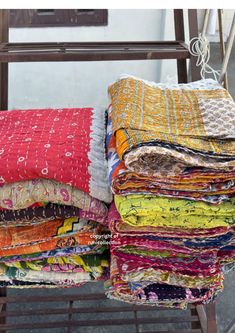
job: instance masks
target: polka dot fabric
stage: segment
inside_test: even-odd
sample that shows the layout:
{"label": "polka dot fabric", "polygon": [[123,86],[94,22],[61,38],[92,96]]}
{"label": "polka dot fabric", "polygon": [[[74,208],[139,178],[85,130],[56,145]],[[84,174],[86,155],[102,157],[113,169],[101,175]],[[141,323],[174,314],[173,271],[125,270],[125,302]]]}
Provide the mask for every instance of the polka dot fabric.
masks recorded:
{"label": "polka dot fabric", "polygon": [[90,108],[74,108],[72,109],[44,109],[24,110],[2,111],[0,114],[0,184],[13,183],[19,181],[37,179],[41,178],[50,179],[73,186],[89,194],[94,197],[107,202],[112,201],[107,182],[107,168],[105,159],[104,140],[104,135],[105,117],[104,112]]}

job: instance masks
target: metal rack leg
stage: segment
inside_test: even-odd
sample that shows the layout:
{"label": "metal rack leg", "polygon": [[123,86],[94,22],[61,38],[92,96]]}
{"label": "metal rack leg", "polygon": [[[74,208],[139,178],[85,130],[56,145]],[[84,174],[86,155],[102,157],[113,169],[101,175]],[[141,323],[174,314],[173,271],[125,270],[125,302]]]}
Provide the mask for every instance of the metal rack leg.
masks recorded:
{"label": "metal rack leg", "polygon": [[[200,318],[199,318],[199,322],[192,322],[191,324],[191,328],[194,329],[200,329],[201,327]],[[191,315],[192,316],[197,316],[199,317],[198,312],[196,308],[197,307],[194,307],[190,309]]]}
{"label": "metal rack leg", "polygon": [[[7,110],[8,108],[8,64],[6,63],[0,63],[0,110]],[[9,36],[9,11],[7,10],[0,10],[0,42],[8,42]]]}
{"label": "metal rack leg", "polygon": [[[0,288],[0,297],[6,297],[7,295],[7,288]],[[1,304],[0,305],[0,312],[6,312],[7,304],[5,303]],[[6,323],[6,316],[0,316],[0,324],[3,325]],[[0,333],[5,333],[5,330],[0,330]]]}
{"label": "metal rack leg", "polygon": [[216,309],[215,302],[211,302],[213,303],[210,303],[206,306],[207,310],[207,333],[217,333],[216,315]]}
{"label": "metal rack leg", "polygon": [[[175,9],[174,12],[174,16],[175,34],[176,40],[184,42],[185,40],[184,24],[183,9]],[[177,62],[177,69],[178,79],[178,83],[186,83],[188,82],[187,77],[187,66],[186,59],[178,59]]]}
{"label": "metal rack leg", "polygon": [[[198,28],[197,13],[197,9],[192,9],[188,10],[189,31],[189,35],[190,39],[191,39],[198,36]],[[200,67],[196,67],[197,57],[191,55],[190,62],[191,81],[201,80],[200,70]]]}

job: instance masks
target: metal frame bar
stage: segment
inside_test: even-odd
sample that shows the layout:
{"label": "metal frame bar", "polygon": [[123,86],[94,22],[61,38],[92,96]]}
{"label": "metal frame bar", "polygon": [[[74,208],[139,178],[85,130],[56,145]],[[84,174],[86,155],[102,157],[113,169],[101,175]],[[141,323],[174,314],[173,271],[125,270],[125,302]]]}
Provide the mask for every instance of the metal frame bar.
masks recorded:
{"label": "metal frame bar", "polygon": [[84,42],[76,43],[12,43],[2,44],[0,50],[0,62],[26,62],[71,61],[101,61],[134,60],[174,59],[186,59],[190,57],[188,49],[180,42],[167,41],[166,43],[160,42],[108,42],[88,43]]}

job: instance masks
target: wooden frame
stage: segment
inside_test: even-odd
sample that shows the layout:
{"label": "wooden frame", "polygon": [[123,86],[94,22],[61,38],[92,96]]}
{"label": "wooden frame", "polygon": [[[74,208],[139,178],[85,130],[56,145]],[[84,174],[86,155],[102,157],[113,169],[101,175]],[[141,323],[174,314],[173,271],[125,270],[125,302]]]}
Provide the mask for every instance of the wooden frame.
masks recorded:
{"label": "wooden frame", "polygon": [[[118,302],[116,307],[86,307],[78,309],[73,307],[74,302],[77,300],[85,301],[90,300],[99,301],[106,298],[104,294],[96,294],[65,296],[47,296],[39,297],[35,296],[27,297],[9,297],[6,292],[6,288],[0,288],[0,331],[39,328],[52,328],[67,327],[69,333],[72,327],[98,326],[129,325],[133,324],[135,328],[133,332],[140,333],[139,325],[150,323],[154,324],[163,323],[184,322],[191,323],[191,329],[184,331],[170,331],[173,333],[216,333],[216,326],[215,303],[212,303],[206,306],[206,312],[203,305],[191,306],[190,316],[177,317],[147,318],[143,318],[139,317],[139,312],[144,311],[152,311],[152,307],[140,306],[122,306],[122,303]],[[0,106],[2,110],[7,109],[8,103],[8,62],[60,61],[102,61],[125,60],[176,59],[177,63],[178,82],[188,82],[187,69],[187,59],[190,59],[190,66],[191,82],[200,79],[200,69],[195,65],[196,59],[188,53],[188,48],[185,42],[183,15],[183,9],[174,9],[175,31],[176,41],[163,41],[149,42],[111,42],[81,43],[8,43],[8,14],[6,10],[0,10]],[[10,303],[34,303],[39,301],[48,302],[67,302],[67,306],[62,309],[25,310],[15,311],[8,311],[6,305]],[[68,314],[68,321],[46,322],[28,324],[15,322],[9,325],[5,321],[6,317],[17,317],[33,315],[35,316],[40,315],[51,315]],[[98,313],[114,313],[116,312],[129,312],[133,314],[132,318],[128,319],[111,319],[80,320],[73,320],[72,315],[76,313],[92,313],[97,317]],[[197,11],[194,9],[188,10],[190,39],[198,34],[197,19]]]}

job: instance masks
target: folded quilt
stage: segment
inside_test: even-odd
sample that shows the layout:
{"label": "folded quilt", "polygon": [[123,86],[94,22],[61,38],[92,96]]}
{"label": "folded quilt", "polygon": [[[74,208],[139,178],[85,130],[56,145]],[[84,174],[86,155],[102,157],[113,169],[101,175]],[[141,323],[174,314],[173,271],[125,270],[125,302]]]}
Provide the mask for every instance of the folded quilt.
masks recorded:
{"label": "folded quilt", "polygon": [[207,303],[215,299],[216,295],[222,290],[221,284],[215,287],[207,288],[186,287],[176,286],[165,283],[152,282],[151,280],[145,280],[133,282],[131,281],[124,281],[117,267],[116,257],[111,257],[111,273],[110,280],[105,281],[106,294],[109,298],[123,301],[134,304],[149,305],[161,307],[176,308],[186,309],[189,303]]}
{"label": "folded quilt", "polygon": [[[152,251],[152,258],[150,255],[151,251],[144,251],[138,250],[135,252],[131,247],[130,249],[131,253],[127,253],[123,251],[113,251],[113,254],[118,257],[118,263],[120,272],[123,266],[123,271],[127,272],[134,272],[144,270],[152,269],[159,272],[163,272],[174,273],[179,275],[187,275],[191,277],[200,277],[201,279],[213,277],[220,275],[220,267],[218,263],[210,263],[208,259],[208,263],[204,263],[194,256],[192,259],[182,258],[175,259],[171,257],[155,257],[157,251]],[[136,269],[136,265],[133,261],[138,261],[138,269]]]}
{"label": "folded quilt", "polygon": [[17,226],[37,224],[56,219],[60,219],[74,217],[80,217],[80,209],[76,207],[70,206],[61,205],[49,203],[46,203],[40,206],[32,206],[28,208],[17,210],[12,210],[4,209],[0,210],[0,226],[8,226],[6,227]]}
{"label": "folded quilt", "polygon": [[56,219],[64,219],[72,217],[76,217],[85,218],[99,222],[104,223],[106,219],[105,216],[99,216],[98,214],[90,213],[76,207],[72,206],[61,205],[49,203],[45,203],[44,205],[38,206],[17,210],[13,210],[5,209],[0,212],[0,226],[5,226],[9,227],[14,226],[33,225]]}
{"label": "folded quilt", "polygon": [[[106,140],[109,175],[109,182],[113,193],[118,195],[139,194],[154,194],[160,196],[183,198],[194,200],[199,200],[217,204],[228,199],[235,194],[235,172],[226,172],[217,170],[189,168],[178,176],[173,177],[169,176],[171,168],[171,166],[169,171],[167,164],[164,169],[165,177],[160,176],[149,176],[140,174],[127,169],[124,162],[119,159],[116,149],[116,139],[112,132],[112,127],[111,112],[109,107],[108,116],[108,120]],[[155,165],[159,165],[157,160]]]}
{"label": "folded quilt", "polygon": [[14,279],[21,281],[33,282],[40,283],[51,283],[59,285],[64,285],[66,286],[78,284],[91,281],[97,280],[102,278],[102,274],[99,272],[92,272],[92,273],[81,270],[81,271],[69,273],[65,272],[57,272],[37,271],[22,269],[10,268],[4,267],[0,267],[0,280],[5,281],[10,281]]}
{"label": "folded quilt", "polygon": [[46,251],[50,251],[58,248],[62,248],[85,245],[91,245],[97,243],[97,235],[100,235],[102,240],[102,227],[97,223],[83,219],[76,218],[62,219],[63,220],[56,220],[43,223],[34,226],[12,227],[7,228],[3,227],[0,228],[0,256],[7,256],[27,254]]}
{"label": "folded quilt", "polygon": [[233,242],[221,248],[218,253],[218,256],[221,263],[222,264],[225,266],[225,265],[229,265],[229,268],[234,270],[235,268],[235,240],[233,240]]}
{"label": "folded quilt", "polygon": [[179,286],[187,288],[208,288],[212,289],[217,288],[223,289],[223,280],[224,278],[222,273],[211,277],[207,277],[189,276],[189,275],[172,272],[165,270],[156,269],[152,268],[146,268],[148,269],[137,270],[123,274],[121,277],[125,282],[130,282],[153,281],[157,283],[165,283],[170,285]]}
{"label": "folded quilt", "polygon": [[123,221],[134,226],[157,226],[191,228],[209,228],[233,226],[235,225],[235,214],[234,216],[235,199],[233,198],[229,201],[221,204],[217,206],[208,204],[203,202],[198,202],[181,199],[159,197],[148,195],[130,195],[128,196],[115,196],[115,202],[117,209],[120,214]]}
{"label": "folded quilt", "polygon": [[109,284],[114,283],[110,286],[108,286],[108,282],[106,282],[106,287],[107,289],[106,294],[109,298],[134,304],[155,306],[160,307],[187,309],[188,304],[199,303],[207,303],[214,300],[219,290],[210,289],[188,288],[179,287],[156,283],[147,282],[129,283],[124,282],[120,280],[115,282],[110,281]]}
{"label": "folded quilt", "polygon": [[38,202],[46,202],[77,207],[88,213],[94,214],[94,217],[103,220],[107,213],[107,206],[99,200],[92,197],[86,193],[69,185],[64,184],[48,179],[38,179],[36,180],[23,181],[10,184],[6,184],[0,188],[0,207],[9,210],[17,210],[26,208]]}
{"label": "folded quilt", "polygon": [[1,125],[0,128],[0,165],[0,179],[1,185],[18,182],[23,180],[48,179],[61,183],[69,185],[105,202],[110,202],[112,199],[108,185],[107,178],[107,164],[105,160],[105,149],[104,145],[105,135],[105,116],[104,112],[90,108],[73,108],[71,109],[46,109],[2,111],[0,118]]}
{"label": "folded quilt", "polygon": [[57,257],[44,259],[40,260],[26,261],[10,262],[6,263],[1,267],[5,266],[18,269],[27,270],[37,271],[54,272],[65,272],[70,273],[75,272],[79,273],[80,272],[86,272],[91,274],[91,277],[94,277],[99,274],[102,275],[104,272],[104,268],[108,268],[109,264],[109,257],[107,251],[102,254],[86,255],[78,256],[80,255],[72,255],[61,257]]}
{"label": "folded quilt", "polygon": [[225,170],[234,170],[235,164],[235,124],[235,104],[228,92],[215,81],[208,79],[189,84],[171,85],[156,84],[126,75],[108,88],[111,99],[112,109],[113,132],[116,137],[117,152],[120,159],[124,161],[127,168],[143,175],[164,176],[166,168],[169,176],[181,173],[189,166],[193,166]]}
{"label": "folded quilt", "polygon": [[5,256],[0,257],[0,263],[16,262],[23,261],[30,261],[46,259],[56,257],[54,258],[64,257],[70,255],[77,255],[98,254],[103,253],[107,248],[107,246],[102,246],[97,243],[93,243],[95,244],[85,245],[79,245],[70,247],[60,248],[56,248],[53,250],[38,252],[32,253],[20,254]]}
{"label": "folded quilt", "polygon": [[[169,176],[178,175],[184,173],[186,168],[191,167],[196,167],[216,169],[223,171],[230,171],[234,173],[235,167],[234,157],[231,159],[226,158],[224,159],[207,156],[200,156],[200,152],[198,153],[187,153],[175,150],[175,149],[158,146],[147,146],[146,148],[143,143],[142,147],[134,149],[134,147],[124,158],[124,162],[128,169],[144,175],[155,176],[159,176],[164,177],[166,174],[166,169]],[[233,150],[231,153],[235,155]]]}
{"label": "folded quilt", "polygon": [[235,227],[219,227],[207,229],[208,228],[183,228],[167,227],[144,226],[140,226],[136,227],[126,223],[122,220],[120,215],[117,210],[113,202],[109,210],[107,219],[110,231],[115,237],[124,235],[128,236],[130,235],[134,236],[151,235],[166,237],[173,237],[176,239],[188,239],[186,240],[195,239],[205,239],[205,237],[209,239],[225,235],[229,233],[235,234]]}
{"label": "folded quilt", "polygon": [[[13,289],[30,289],[34,288],[33,289],[45,288],[49,289],[62,288],[66,288],[66,285],[59,285],[47,282],[42,282],[38,283],[36,282],[22,281],[14,279],[10,279],[12,280],[2,281],[0,279],[0,287],[5,287]],[[86,283],[77,283],[79,284],[69,285],[72,287],[78,287],[83,285]]]}

